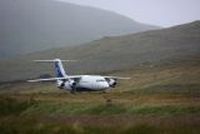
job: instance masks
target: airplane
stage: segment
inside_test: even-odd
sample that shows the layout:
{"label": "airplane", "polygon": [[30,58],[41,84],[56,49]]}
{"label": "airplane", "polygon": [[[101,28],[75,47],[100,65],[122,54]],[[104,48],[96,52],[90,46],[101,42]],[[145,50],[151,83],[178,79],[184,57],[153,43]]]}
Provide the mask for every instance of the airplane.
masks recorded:
{"label": "airplane", "polygon": [[70,93],[74,93],[80,91],[105,91],[111,88],[114,88],[117,84],[117,80],[122,79],[122,80],[126,80],[130,79],[129,77],[125,77],[109,76],[91,75],[67,75],[63,67],[62,61],[63,62],[74,62],[74,60],[62,60],[58,58],[51,60],[34,60],[35,62],[40,63],[54,63],[54,65],[56,77],[49,78],[45,78],[32,80],[29,80],[27,81],[32,83],[39,82],[47,82],[54,81],[57,83],[57,87],[60,89],[62,89],[72,92]]}

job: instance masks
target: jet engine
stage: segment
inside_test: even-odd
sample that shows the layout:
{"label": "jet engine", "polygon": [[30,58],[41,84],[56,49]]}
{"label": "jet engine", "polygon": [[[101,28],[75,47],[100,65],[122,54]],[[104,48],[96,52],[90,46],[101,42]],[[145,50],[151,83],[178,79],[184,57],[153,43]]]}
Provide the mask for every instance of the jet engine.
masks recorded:
{"label": "jet engine", "polygon": [[76,84],[77,83],[73,80],[69,80],[68,83],[69,85],[72,89],[75,88]]}
{"label": "jet engine", "polygon": [[117,85],[117,81],[113,79],[109,79],[108,82],[109,86],[113,88]]}
{"label": "jet engine", "polygon": [[66,81],[61,81],[57,82],[57,87],[61,89],[66,89],[70,90],[75,88],[76,84],[77,83],[73,80],[68,80]]}
{"label": "jet engine", "polygon": [[63,89],[65,85],[65,81],[59,80],[57,82],[57,87],[61,89]]}

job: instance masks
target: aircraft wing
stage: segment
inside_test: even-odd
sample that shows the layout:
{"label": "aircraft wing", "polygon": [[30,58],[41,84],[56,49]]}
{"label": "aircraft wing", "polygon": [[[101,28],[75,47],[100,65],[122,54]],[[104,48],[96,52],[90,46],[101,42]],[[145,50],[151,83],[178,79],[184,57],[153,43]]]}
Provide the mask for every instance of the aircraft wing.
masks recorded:
{"label": "aircraft wing", "polygon": [[58,80],[62,80],[75,79],[79,79],[82,77],[80,76],[76,75],[78,76],[73,76],[61,77],[57,77],[47,78],[41,79],[29,80],[27,81],[32,83],[39,82],[49,82]]}
{"label": "aircraft wing", "polygon": [[132,78],[128,77],[124,77],[112,76],[101,76],[107,79],[115,79],[128,80]]}
{"label": "aircraft wing", "polygon": [[66,80],[68,78],[62,77],[57,77],[53,78],[54,77],[50,78],[38,79],[33,80],[29,80],[27,81],[33,83],[36,82],[47,82],[59,80]]}
{"label": "aircraft wing", "polygon": [[[81,79],[82,76],[80,75],[75,75],[71,76],[63,77],[59,77],[45,78],[41,79],[29,80],[27,81],[32,83],[39,82],[48,82],[60,80],[76,79]],[[125,77],[111,76],[101,76],[107,79],[115,79],[118,80],[116,79],[127,80],[131,78],[129,77]]]}

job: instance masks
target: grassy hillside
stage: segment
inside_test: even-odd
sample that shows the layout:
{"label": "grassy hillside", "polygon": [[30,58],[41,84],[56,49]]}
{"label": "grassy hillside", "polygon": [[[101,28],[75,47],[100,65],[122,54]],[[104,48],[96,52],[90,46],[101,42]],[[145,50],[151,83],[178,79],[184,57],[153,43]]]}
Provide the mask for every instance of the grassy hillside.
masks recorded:
{"label": "grassy hillside", "polygon": [[42,133],[72,133],[76,134],[80,133],[84,134],[103,133],[111,133],[122,134],[126,133],[157,134],[163,133],[168,134],[198,134],[200,131],[199,127],[200,121],[200,83],[200,66],[199,57],[191,59],[188,61],[177,62],[176,64],[150,67],[148,66],[135,68],[130,70],[113,72],[109,75],[127,75],[133,78],[127,81],[120,81],[119,86],[111,92],[105,94],[101,92],[93,93],[78,93],[74,95],[56,88],[53,83],[43,84],[33,84],[21,82],[0,84],[0,123],[1,133],[7,134],[12,133],[29,133],[33,134]]}
{"label": "grassy hillside", "polygon": [[95,39],[105,37],[103,36],[119,35],[143,31],[156,28],[156,27],[151,26],[139,23],[130,19],[129,18],[112,12],[94,8],[81,6],[53,0],[0,0],[0,16],[1,20],[0,27],[1,31],[0,40],[0,58],[3,58],[38,51],[66,46],[70,46],[80,44],[91,41]]}
{"label": "grassy hillside", "polygon": [[34,77],[37,77],[42,74],[46,73],[54,75],[53,71],[53,67],[50,65],[40,64],[40,65],[32,62],[33,59],[51,59],[57,57],[64,59],[76,59],[79,61],[75,63],[69,63],[66,65],[66,69],[69,74],[94,73],[102,74],[103,73],[121,70],[125,70],[130,69],[136,67],[144,67],[142,66],[151,67],[165,65],[172,65],[184,61],[189,61],[196,57],[199,57],[200,51],[200,22],[197,21],[192,23],[161,30],[152,31],[141,33],[123,36],[113,37],[106,37],[81,46],[73,47],[69,47],[49,50],[31,54],[23,57],[10,60],[1,60],[0,68],[1,72],[1,76],[0,81],[5,81],[26,79]]}

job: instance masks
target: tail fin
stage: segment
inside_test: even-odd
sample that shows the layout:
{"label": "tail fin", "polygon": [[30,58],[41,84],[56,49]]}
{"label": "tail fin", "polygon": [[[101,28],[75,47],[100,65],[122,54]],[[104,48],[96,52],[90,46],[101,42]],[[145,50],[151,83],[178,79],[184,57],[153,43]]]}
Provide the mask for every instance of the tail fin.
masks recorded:
{"label": "tail fin", "polygon": [[34,60],[35,62],[42,63],[54,63],[54,65],[56,77],[66,77],[67,75],[63,67],[62,61],[65,62],[72,62],[75,60],[61,60],[57,58],[58,59],[50,60]]}
{"label": "tail fin", "polygon": [[56,77],[66,77],[67,75],[63,67],[62,61],[59,59],[55,59],[55,64],[54,62],[55,69]]}

